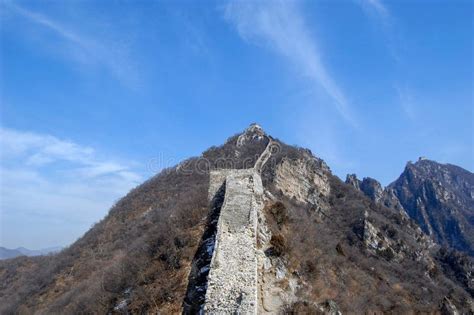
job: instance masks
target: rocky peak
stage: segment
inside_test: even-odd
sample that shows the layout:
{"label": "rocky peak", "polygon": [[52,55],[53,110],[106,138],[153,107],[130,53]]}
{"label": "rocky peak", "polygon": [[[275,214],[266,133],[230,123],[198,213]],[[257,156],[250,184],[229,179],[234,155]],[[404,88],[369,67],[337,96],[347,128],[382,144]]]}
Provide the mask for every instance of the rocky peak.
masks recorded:
{"label": "rocky peak", "polygon": [[239,147],[243,146],[248,143],[254,141],[260,141],[266,138],[266,134],[260,125],[256,124],[257,123],[253,123],[238,137],[237,142],[237,147]]}
{"label": "rocky peak", "polygon": [[446,164],[441,164],[425,158],[421,158],[415,163],[408,162],[404,171],[396,181],[387,187],[392,190],[409,216],[417,222],[426,234],[432,235],[438,243],[451,246],[459,250],[474,254],[474,174],[457,166]]}
{"label": "rocky peak", "polygon": [[348,184],[352,186],[358,190],[360,190],[360,185],[361,181],[358,179],[356,174],[347,174],[345,183]]}
{"label": "rocky peak", "polygon": [[376,180],[372,178],[368,177],[364,178],[362,181],[357,178],[356,174],[347,174],[346,178],[345,183],[350,185],[363,193],[373,201],[384,206],[395,210],[403,216],[403,217],[408,218],[405,210],[401,204],[393,188],[387,187],[383,189],[381,184]]}
{"label": "rocky peak", "polygon": [[436,182],[453,190],[461,189],[461,192],[470,194],[474,189],[474,174],[457,166],[449,164],[442,164],[422,157],[415,163],[408,163],[403,173],[410,178],[406,178],[416,181],[415,182],[428,180]]}
{"label": "rocky peak", "polygon": [[381,185],[378,181],[374,179],[369,177],[365,177],[362,181],[360,185],[360,189],[370,198],[375,202],[379,202],[383,197],[383,189]]}
{"label": "rocky peak", "polygon": [[381,185],[378,181],[374,179],[369,177],[365,177],[362,181],[357,178],[356,174],[348,174],[346,177],[346,183],[363,192],[369,198],[376,202],[380,202],[382,199],[384,194],[384,190]]}

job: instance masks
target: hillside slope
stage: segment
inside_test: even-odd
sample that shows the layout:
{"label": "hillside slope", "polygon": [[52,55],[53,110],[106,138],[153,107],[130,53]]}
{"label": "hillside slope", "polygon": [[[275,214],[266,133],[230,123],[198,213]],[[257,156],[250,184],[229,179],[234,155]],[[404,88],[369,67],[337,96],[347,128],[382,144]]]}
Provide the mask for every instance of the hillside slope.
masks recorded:
{"label": "hillside slope", "polygon": [[113,207],[107,216],[75,243],[58,254],[46,257],[21,257],[0,262],[0,313],[162,313],[169,314],[180,313],[186,295],[193,283],[205,284],[206,279],[195,279],[196,264],[207,247],[207,233],[216,218],[207,201],[210,170],[225,168],[252,168],[271,140],[271,155],[258,165],[264,186],[265,204],[259,219],[258,245],[265,258],[264,268],[259,271],[260,284],[259,293],[262,312],[274,313],[369,312],[468,312],[473,310],[472,262],[470,258],[442,248],[431,241],[414,222],[400,212],[373,201],[351,185],[344,183],[334,176],[327,165],[307,150],[290,146],[265,134],[260,127],[253,125],[243,133],[232,137],[223,146],[210,148],[199,157],[190,159],[175,167],[165,170],[133,190]]}

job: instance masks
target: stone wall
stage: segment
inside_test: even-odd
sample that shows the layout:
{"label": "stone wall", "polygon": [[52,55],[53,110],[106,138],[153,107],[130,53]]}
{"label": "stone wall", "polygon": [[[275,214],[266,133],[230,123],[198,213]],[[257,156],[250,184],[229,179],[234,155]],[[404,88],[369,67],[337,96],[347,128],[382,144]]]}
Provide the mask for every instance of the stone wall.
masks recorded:
{"label": "stone wall", "polygon": [[211,314],[256,314],[258,305],[257,298],[257,256],[256,251],[257,215],[262,207],[263,188],[260,176],[253,168],[243,170],[220,170],[211,172],[209,194],[211,198],[225,182],[225,198],[221,211],[218,224],[215,248],[211,263],[204,307],[205,312]]}

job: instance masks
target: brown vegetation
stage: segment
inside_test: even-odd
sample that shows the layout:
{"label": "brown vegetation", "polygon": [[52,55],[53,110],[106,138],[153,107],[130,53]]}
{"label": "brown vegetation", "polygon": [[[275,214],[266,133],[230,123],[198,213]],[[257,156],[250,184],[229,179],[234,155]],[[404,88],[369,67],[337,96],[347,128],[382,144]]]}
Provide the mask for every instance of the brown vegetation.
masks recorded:
{"label": "brown vegetation", "polygon": [[134,312],[153,311],[166,309],[172,312],[180,311],[175,300],[182,300],[190,261],[195,252],[207,210],[207,175],[182,175],[171,169],[163,172],[132,191],[112,208],[108,216],[96,225],[72,246],[54,256],[31,258],[21,258],[0,262],[1,288],[0,286],[1,313],[13,313],[19,310],[29,313],[33,310],[42,310],[46,312],[66,312],[70,313],[85,312],[109,312],[122,300],[128,299],[128,310]]}
{"label": "brown vegetation", "polygon": [[[242,168],[251,167],[268,142],[261,140],[236,148],[237,135],[221,147],[214,147],[203,153],[204,159],[191,159],[182,164],[189,172],[183,172],[176,168],[165,170],[132,191],[115,205],[107,216],[75,243],[57,255],[31,258],[21,257],[0,262],[0,314],[61,313],[180,313],[192,263],[206,224],[209,211],[207,196],[209,169],[224,167]],[[331,308],[336,304],[342,312],[360,313],[379,312],[395,313],[418,312],[437,312],[440,304],[446,298],[467,309],[467,304],[473,293],[466,288],[465,270],[472,269],[471,259],[445,251],[425,253],[430,258],[435,257],[433,266],[421,259],[422,239],[416,232],[417,226],[394,211],[375,204],[361,193],[328,173],[331,190],[330,196],[319,195],[324,212],[316,211],[314,205],[299,202],[286,196],[272,186],[276,166],[284,158],[300,158],[310,151],[288,146],[279,141],[280,147],[263,169],[262,179],[265,187],[279,200],[267,204],[264,210],[271,233],[271,254],[284,260],[290,273],[297,276],[304,285],[300,288],[299,301],[285,309],[290,314],[317,314],[316,304]],[[376,226],[381,237],[389,239],[393,244],[390,250],[369,251],[363,241],[365,216],[367,211],[371,225]],[[310,167],[323,167],[322,161],[314,158]]]}
{"label": "brown vegetation", "polygon": [[[209,211],[207,196],[210,169],[224,166],[223,161],[233,168],[251,167],[266,146],[268,140],[251,142],[241,148],[239,158],[235,156],[237,136],[233,136],[222,147],[214,147],[203,153],[204,159],[190,159],[182,163],[180,168],[176,167],[164,170],[129,193],[114,206],[103,220],[92,227],[82,238],[60,253],[52,256],[27,258],[21,257],[0,262],[0,314],[22,313],[27,314],[37,311],[44,313],[106,313],[110,312],[155,313],[159,311],[166,314],[179,313],[185,293],[192,260],[199,244]],[[123,308],[118,308],[122,301],[126,301]]]}
{"label": "brown vegetation", "polygon": [[[320,203],[325,205],[323,214],[317,212],[312,205],[301,203],[289,198],[273,187],[274,168],[267,168],[263,171],[265,187],[279,200],[268,204],[265,208],[266,217],[273,235],[271,247],[285,259],[290,272],[299,276],[304,284],[300,289],[300,301],[287,307],[287,313],[317,314],[318,310],[315,305],[325,305],[333,300],[343,313],[392,312],[398,313],[415,312],[437,312],[445,296],[467,311],[472,295],[463,283],[466,279],[457,279],[446,272],[433,272],[442,265],[433,265],[421,258],[420,250],[424,248],[423,241],[416,232],[417,224],[404,218],[400,213],[376,204],[351,186],[345,184],[336,177],[329,175],[330,180],[331,194],[327,197],[320,195]],[[365,213],[368,213],[371,224],[379,229],[379,236],[391,240],[393,247],[374,251],[369,251],[363,241]],[[443,268],[451,270],[459,277],[468,273],[464,272],[469,265],[466,258],[450,259],[444,258],[445,263]],[[303,157],[305,150],[286,146],[282,143],[277,159],[281,156]],[[436,249],[423,254],[433,260],[436,256]],[[433,275],[429,277],[430,269]]]}

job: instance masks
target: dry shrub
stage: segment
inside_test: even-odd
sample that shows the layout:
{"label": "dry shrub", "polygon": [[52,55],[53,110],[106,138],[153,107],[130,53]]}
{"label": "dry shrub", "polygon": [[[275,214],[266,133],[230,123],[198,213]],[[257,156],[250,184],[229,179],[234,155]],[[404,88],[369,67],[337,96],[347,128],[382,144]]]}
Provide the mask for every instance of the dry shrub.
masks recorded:
{"label": "dry shrub", "polygon": [[[462,307],[468,308],[469,290],[460,286],[468,287],[463,276],[469,264],[453,263],[445,257],[440,258],[443,273],[427,280],[427,264],[422,260],[417,260],[416,254],[422,246],[416,236],[416,226],[411,221],[407,221],[396,211],[376,204],[351,186],[345,184],[335,176],[329,175],[330,195],[326,197],[327,205],[324,209],[325,216],[319,217],[311,210],[311,205],[292,200],[277,190],[273,184],[274,173],[268,167],[263,174],[266,187],[280,202],[273,202],[265,207],[265,213],[271,232],[276,237],[272,241],[272,248],[280,242],[280,235],[285,241],[285,256],[288,270],[299,277],[305,285],[300,291],[301,301],[288,307],[284,313],[309,314],[315,309],[304,301],[316,302],[331,299],[335,301],[342,312],[358,313],[376,312],[381,313],[436,312],[440,301],[446,296]],[[379,230],[380,236],[392,240],[394,250],[369,251],[363,241],[365,211],[369,214],[370,222]],[[401,260],[398,252],[404,250]]]}
{"label": "dry shrub", "polygon": [[277,201],[270,206],[269,211],[279,228],[280,228],[285,224],[288,222],[288,218],[286,206],[281,202]]}
{"label": "dry shrub", "polygon": [[268,251],[269,254],[275,256],[282,256],[288,253],[288,250],[285,238],[281,233],[276,233],[278,234],[273,234],[271,238],[270,243],[272,246]]}
{"label": "dry shrub", "polygon": [[284,314],[295,315],[303,314],[306,315],[318,315],[325,314],[317,309],[317,308],[305,301],[299,301],[294,303],[293,303],[284,307]]}
{"label": "dry shrub", "polygon": [[220,161],[230,161],[233,168],[251,167],[267,145],[268,141],[254,141],[239,149],[239,155],[236,159],[236,146],[237,136],[233,136],[224,146],[212,148],[202,154],[207,160],[198,167],[199,159],[193,158],[184,162],[188,172],[179,171],[177,167],[166,169],[130,192],[113,206],[106,218],[96,224],[80,239],[59,254],[49,257],[22,257],[0,262],[0,314],[22,313],[113,313],[114,306],[123,299],[128,299],[128,310],[133,313],[179,313],[186,289],[188,274],[201,237],[208,212],[207,192],[209,180],[208,170],[216,167]]}

